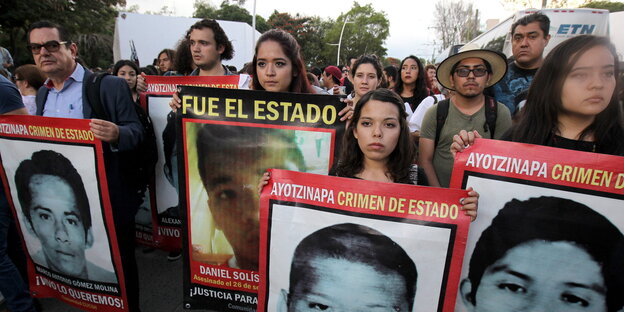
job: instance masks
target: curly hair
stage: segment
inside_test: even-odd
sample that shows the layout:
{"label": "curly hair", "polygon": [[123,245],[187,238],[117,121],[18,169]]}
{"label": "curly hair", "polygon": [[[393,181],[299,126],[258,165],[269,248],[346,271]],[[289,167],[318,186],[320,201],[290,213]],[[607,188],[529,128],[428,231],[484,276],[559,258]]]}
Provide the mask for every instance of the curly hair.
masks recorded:
{"label": "curly hair", "polygon": [[234,54],[234,50],[233,46],[231,42],[224,31],[216,20],[210,19],[202,19],[191,26],[186,35],[186,39],[190,39],[190,35],[192,31],[196,29],[200,30],[204,28],[208,28],[212,30],[214,34],[214,38],[218,46],[223,46],[224,50],[220,57],[221,60],[229,60],[233,58]]}

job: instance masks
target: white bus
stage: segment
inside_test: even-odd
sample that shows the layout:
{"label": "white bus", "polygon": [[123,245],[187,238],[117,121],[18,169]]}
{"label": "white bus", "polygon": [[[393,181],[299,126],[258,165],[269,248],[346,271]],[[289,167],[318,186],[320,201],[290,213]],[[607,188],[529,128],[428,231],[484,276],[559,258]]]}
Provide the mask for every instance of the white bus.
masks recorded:
{"label": "white bus", "polygon": [[508,57],[512,57],[511,44],[511,25],[523,16],[537,12],[541,12],[549,17],[550,21],[550,27],[549,31],[551,38],[544,51],[545,56],[550,50],[563,41],[574,36],[584,34],[589,34],[605,36],[609,36],[609,11],[601,9],[581,8],[576,9],[530,9],[518,11],[517,13],[501,22],[493,28],[477,37],[469,42],[483,48],[495,50],[503,53]]}

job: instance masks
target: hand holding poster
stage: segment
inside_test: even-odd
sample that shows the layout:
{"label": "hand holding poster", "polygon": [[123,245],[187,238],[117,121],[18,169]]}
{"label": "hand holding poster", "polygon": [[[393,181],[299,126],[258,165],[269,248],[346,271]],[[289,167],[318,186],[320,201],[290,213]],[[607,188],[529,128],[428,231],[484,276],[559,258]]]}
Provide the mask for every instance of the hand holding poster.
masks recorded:
{"label": "hand holding poster", "polygon": [[470,218],[461,213],[458,202],[467,195],[465,190],[444,189],[315,175],[281,170],[272,170],[270,183],[264,187],[261,198],[261,238],[259,311],[307,311],[311,309],[346,311],[453,311]]}
{"label": "hand holding poster", "polygon": [[581,152],[534,145],[479,139],[475,144],[456,156],[451,187],[471,187],[480,192],[479,217],[471,226],[462,275],[463,280],[458,300],[458,311],[527,311],[545,307],[554,311],[620,311],[624,305],[624,299],[621,295],[624,290],[624,235],[624,158],[602,154]]}
{"label": "hand holding poster", "polygon": [[180,202],[184,208],[185,266],[184,279],[186,308],[208,307],[222,311],[231,311],[239,309],[255,310],[257,301],[259,236],[259,195],[256,187],[263,173],[271,167],[327,174],[332,164],[344,130],[344,123],[340,122],[338,113],[345,105],[336,96],[188,87],[181,88],[182,107],[178,111],[180,115],[177,146],[181,147],[178,166],[185,169],[180,176]]}
{"label": "hand holding poster", "polygon": [[127,311],[125,287],[108,193],[101,141],[95,139],[87,120],[48,118],[32,116],[0,116],[0,158],[2,165],[0,173],[10,203],[13,208],[21,235],[28,253],[28,272],[31,291],[35,297],[56,297],[72,305],[88,311]]}
{"label": "hand holding poster", "polygon": [[154,184],[149,195],[145,197],[151,200],[142,204],[136,218],[138,241],[144,244],[155,246],[165,250],[176,251],[181,250],[181,224],[178,201],[177,182],[178,177],[175,127],[175,116],[168,104],[179,85],[185,85],[237,89],[250,78],[246,75],[232,75],[225,76],[146,76],[147,90],[141,97],[142,106],[146,110],[152,121],[156,138],[158,153],[158,161],[156,165]]}

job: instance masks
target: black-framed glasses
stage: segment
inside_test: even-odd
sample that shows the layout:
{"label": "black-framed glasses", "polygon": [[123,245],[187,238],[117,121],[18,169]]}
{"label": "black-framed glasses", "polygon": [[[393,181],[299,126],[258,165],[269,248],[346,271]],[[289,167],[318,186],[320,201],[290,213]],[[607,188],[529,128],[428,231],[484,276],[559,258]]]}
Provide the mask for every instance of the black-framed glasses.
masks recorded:
{"label": "black-framed glasses", "polygon": [[478,67],[480,68],[467,69],[469,68],[459,68],[455,70],[455,73],[460,77],[468,77],[471,71],[473,73],[475,77],[480,77],[484,76],[488,72],[486,68],[482,68]]}
{"label": "black-framed glasses", "polygon": [[64,41],[60,42],[55,40],[51,40],[42,44],[30,43],[27,47],[32,53],[33,54],[38,54],[41,52],[41,48],[43,47],[49,52],[55,52],[59,50],[61,45],[69,43],[67,42],[69,41]]}

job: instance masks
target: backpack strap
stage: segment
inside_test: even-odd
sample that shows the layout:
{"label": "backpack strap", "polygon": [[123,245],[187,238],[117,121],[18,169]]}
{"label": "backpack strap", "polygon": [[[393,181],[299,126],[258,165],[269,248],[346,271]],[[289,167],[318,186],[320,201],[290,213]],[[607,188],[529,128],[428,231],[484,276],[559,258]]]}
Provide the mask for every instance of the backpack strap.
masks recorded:
{"label": "backpack strap", "polygon": [[490,132],[492,140],[494,138],[496,126],[497,114],[498,106],[496,100],[492,97],[485,95],[485,102],[486,108],[485,106],[486,122],[484,128],[485,132]]}
{"label": "backpack strap", "polygon": [[97,118],[109,121],[111,120],[108,114],[102,105],[100,97],[101,87],[101,83],[105,76],[110,75],[107,73],[95,73],[85,78],[85,93],[87,97],[87,100],[91,107]]}
{"label": "backpack strap", "polygon": [[49,93],[49,89],[45,86],[41,86],[37,91],[36,98],[35,97],[36,107],[36,115],[39,116],[43,116],[43,109]]}
{"label": "backpack strap", "polygon": [[436,130],[434,142],[434,147],[437,147],[441,133],[442,129],[444,126],[449,111],[450,101],[446,99],[437,103],[436,114]]}

